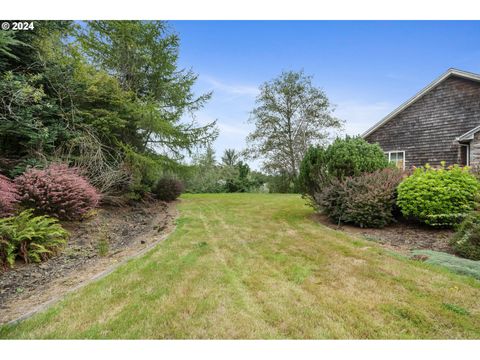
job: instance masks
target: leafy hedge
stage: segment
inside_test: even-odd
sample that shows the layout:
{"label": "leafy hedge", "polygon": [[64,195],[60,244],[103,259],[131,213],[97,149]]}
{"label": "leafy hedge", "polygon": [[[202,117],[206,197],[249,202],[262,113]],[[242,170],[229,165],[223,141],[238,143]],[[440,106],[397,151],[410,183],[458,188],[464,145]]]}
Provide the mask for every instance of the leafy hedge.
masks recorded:
{"label": "leafy hedge", "polygon": [[29,169],[22,175],[16,178],[15,181],[20,197],[22,204],[35,209],[46,214],[54,216],[60,219],[77,220],[81,218],[86,212],[96,207],[100,200],[100,195],[97,191],[86,179],[81,176],[76,168],[70,168],[66,165],[62,164],[52,164],[43,170],[37,169]]}
{"label": "leafy hedge", "polygon": [[26,263],[33,262],[39,262],[45,260],[64,246],[68,237],[68,232],[63,229],[56,219],[46,216],[33,216],[33,210],[29,209],[22,212],[17,216],[0,219],[0,265],[3,267],[12,267],[16,258],[20,256]]}
{"label": "leafy hedge", "polygon": [[6,177],[0,174],[0,217],[8,216],[13,213],[15,206],[18,202],[18,194],[15,186],[13,182]]}
{"label": "leafy hedge", "polygon": [[379,170],[372,173],[367,173],[357,176],[351,176],[344,179],[335,179],[319,193],[315,197],[317,203],[330,218],[337,222],[351,223],[363,227],[383,227],[394,220],[392,212],[395,201],[395,190],[402,178],[402,172],[397,169],[389,169]]}
{"label": "leafy hedge", "polygon": [[440,169],[434,169],[427,165],[424,167],[418,168],[399,185],[397,203],[400,208],[403,215],[420,221],[433,226],[450,226],[454,225],[463,219],[474,207],[474,201],[476,195],[480,189],[480,184],[474,176],[469,172],[468,168],[461,168],[457,165],[445,168],[444,164]]}

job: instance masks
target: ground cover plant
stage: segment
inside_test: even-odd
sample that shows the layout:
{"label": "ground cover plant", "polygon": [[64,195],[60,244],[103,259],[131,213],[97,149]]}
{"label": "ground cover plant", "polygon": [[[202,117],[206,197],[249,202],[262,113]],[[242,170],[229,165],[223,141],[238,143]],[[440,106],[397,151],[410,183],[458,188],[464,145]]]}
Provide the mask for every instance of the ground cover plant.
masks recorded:
{"label": "ground cover plant", "polygon": [[432,226],[452,226],[458,223],[474,209],[475,199],[480,188],[480,184],[476,178],[470,173],[468,168],[462,168],[456,165],[446,168],[443,163],[442,168],[434,169],[427,165],[424,167],[415,169],[414,173],[403,180],[398,187],[398,194],[397,203],[403,215],[406,217],[412,218]]}
{"label": "ground cover plant", "polygon": [[39,262],[46,259],[57,252],[64,246],[68,236],[68,232],[63,229],[56,219],[46,216],[33,216],[33,210],[29,209],[22,212],[16,216],[0,219],[0,265],[4,267],[13,266],[15,260],[18,256],[27,263],[32,262]]}
{"label": "ground cover plant", "polygon": [[475,261],[461,258],[457,256],[443,252],[428,250],[416,250],[412,253],[417,256],[421,256],[426,257],[424,262],[431,264],[440,265],[447,268],[452,271],[459,274],[466,275],[473,277],[480,280],[480,261]]}
{"label": "ground cover plant", "polygon": [[185,194],[179,206],[180,214],[175,232],[155,248],[142,257],[129,262],[111,274],[70,295],[62,302],[19,324],[0,328],[0,338],[217,338],[292,339],[413,338],[417,339],[480,338],[480,282],[472,278],[455,274],[441,267],[395,255],[372,242],[324,227],[311,219],[315,211],[306,205],[299,195],[261,194]]}

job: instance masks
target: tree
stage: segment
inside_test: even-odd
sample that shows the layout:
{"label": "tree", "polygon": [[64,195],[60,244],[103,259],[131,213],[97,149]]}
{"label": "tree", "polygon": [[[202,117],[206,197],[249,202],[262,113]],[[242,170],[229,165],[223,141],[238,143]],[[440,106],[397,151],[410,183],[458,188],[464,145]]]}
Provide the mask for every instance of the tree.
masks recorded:
{"label": "tree", "polygon": [[198,76],[191,71],[178,68],[179,40],[178,36],[170,31],[166,23],[162,21],[89,21],[79,32],[77,36],[83,52],[97,66],[118,79],[122,88],[134,94],[137,117],[136,122],[130,122],[125,135],[135,135],[129,142],[136,150],[160,152],[171,157],[182,158],[182,151],[190,152],[194,147],[209,145],[219,134],[215,122],[202,126],[197,125],[193,119],[189,124],[182,121],[187,116],[202,108],[211,96],[210,92],[197,97],[191,90]]}
{"label": "tree", "polygon": [[227,166],[235,166],[235,164],[239,161],[240,157],[240,153],[238,152],[234,149],[225,149],[224,152],[224,154],[221,159],[223,164]]}
{"label": "tree", "polygon": [[260,92],[256,100],[256,106],[252,112],[249,121],[255,124],[255,130],[246,138],[250,148],[249,155],[253,158],[261,158],[265,159],[263,167],[267,173],[276,174],[282,173],[286,174],[292,179],[298,175],[300,163],[309,147],[313,145],[322,145],[327,141],[329,129],[341,129],[343,122],[332,115],[333,108],[324,92],[312,84],[312,77],[300,72],[289,71],[283,73],[278,77],[261,85]]}
{"label": "tree", "polygon": [[82,167],[92,183],[100,188],[123,192],[126,188],[135,193],[145,193],[164,171],[176,171],[185,155],[209,145],[218,135],[216,124],[197,125],[193,114],[210,99],[211,93],[196,96],[192,88],[198,76],[191,71],[181,69],[178,64],[179,42],[178,36],[170,31],[165,22],[139,21],[99,21],[87,22],[79,26],[71,21],[36,21],[34,31],[5,32],[0,37],[0,170],[12,176],[22,172],[29,165],[43,166],[52,161],[62,161]]}

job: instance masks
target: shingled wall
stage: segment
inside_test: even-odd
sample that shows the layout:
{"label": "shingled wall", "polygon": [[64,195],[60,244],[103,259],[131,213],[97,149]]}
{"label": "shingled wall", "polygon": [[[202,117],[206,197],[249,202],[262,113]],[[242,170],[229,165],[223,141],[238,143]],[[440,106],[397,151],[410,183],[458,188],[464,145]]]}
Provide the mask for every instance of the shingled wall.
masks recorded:
{"label": "shingled wall", "polygon": [[455,138],[480,125],[480,83],[453,75],[446,79],[415,102],[366,137],[364,138],[371,143],[379,143],[384,151],[405,151],[406,168],[423,165],[428,162],[432,165],[438,165],[444,160],[449,165],[459,162],[459,150]]}

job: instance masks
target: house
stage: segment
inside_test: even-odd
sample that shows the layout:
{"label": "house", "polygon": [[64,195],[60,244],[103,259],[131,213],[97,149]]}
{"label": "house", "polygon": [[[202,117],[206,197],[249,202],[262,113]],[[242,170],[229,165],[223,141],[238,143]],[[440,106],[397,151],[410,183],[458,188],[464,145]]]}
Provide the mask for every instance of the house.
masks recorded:
{"label": "house", "polygon": [[385,152],[386,156],[400,167],[407,168],[414,166],[422,166],[428,163],[434,166],[440,165],[440,161],[445,161],[447,165],[455,164],[466,165],[480,165],[480,75],[455,69],[450,69],[427,86],[418,93],[365,132],[362,137],[372,143],[378,143]]}

